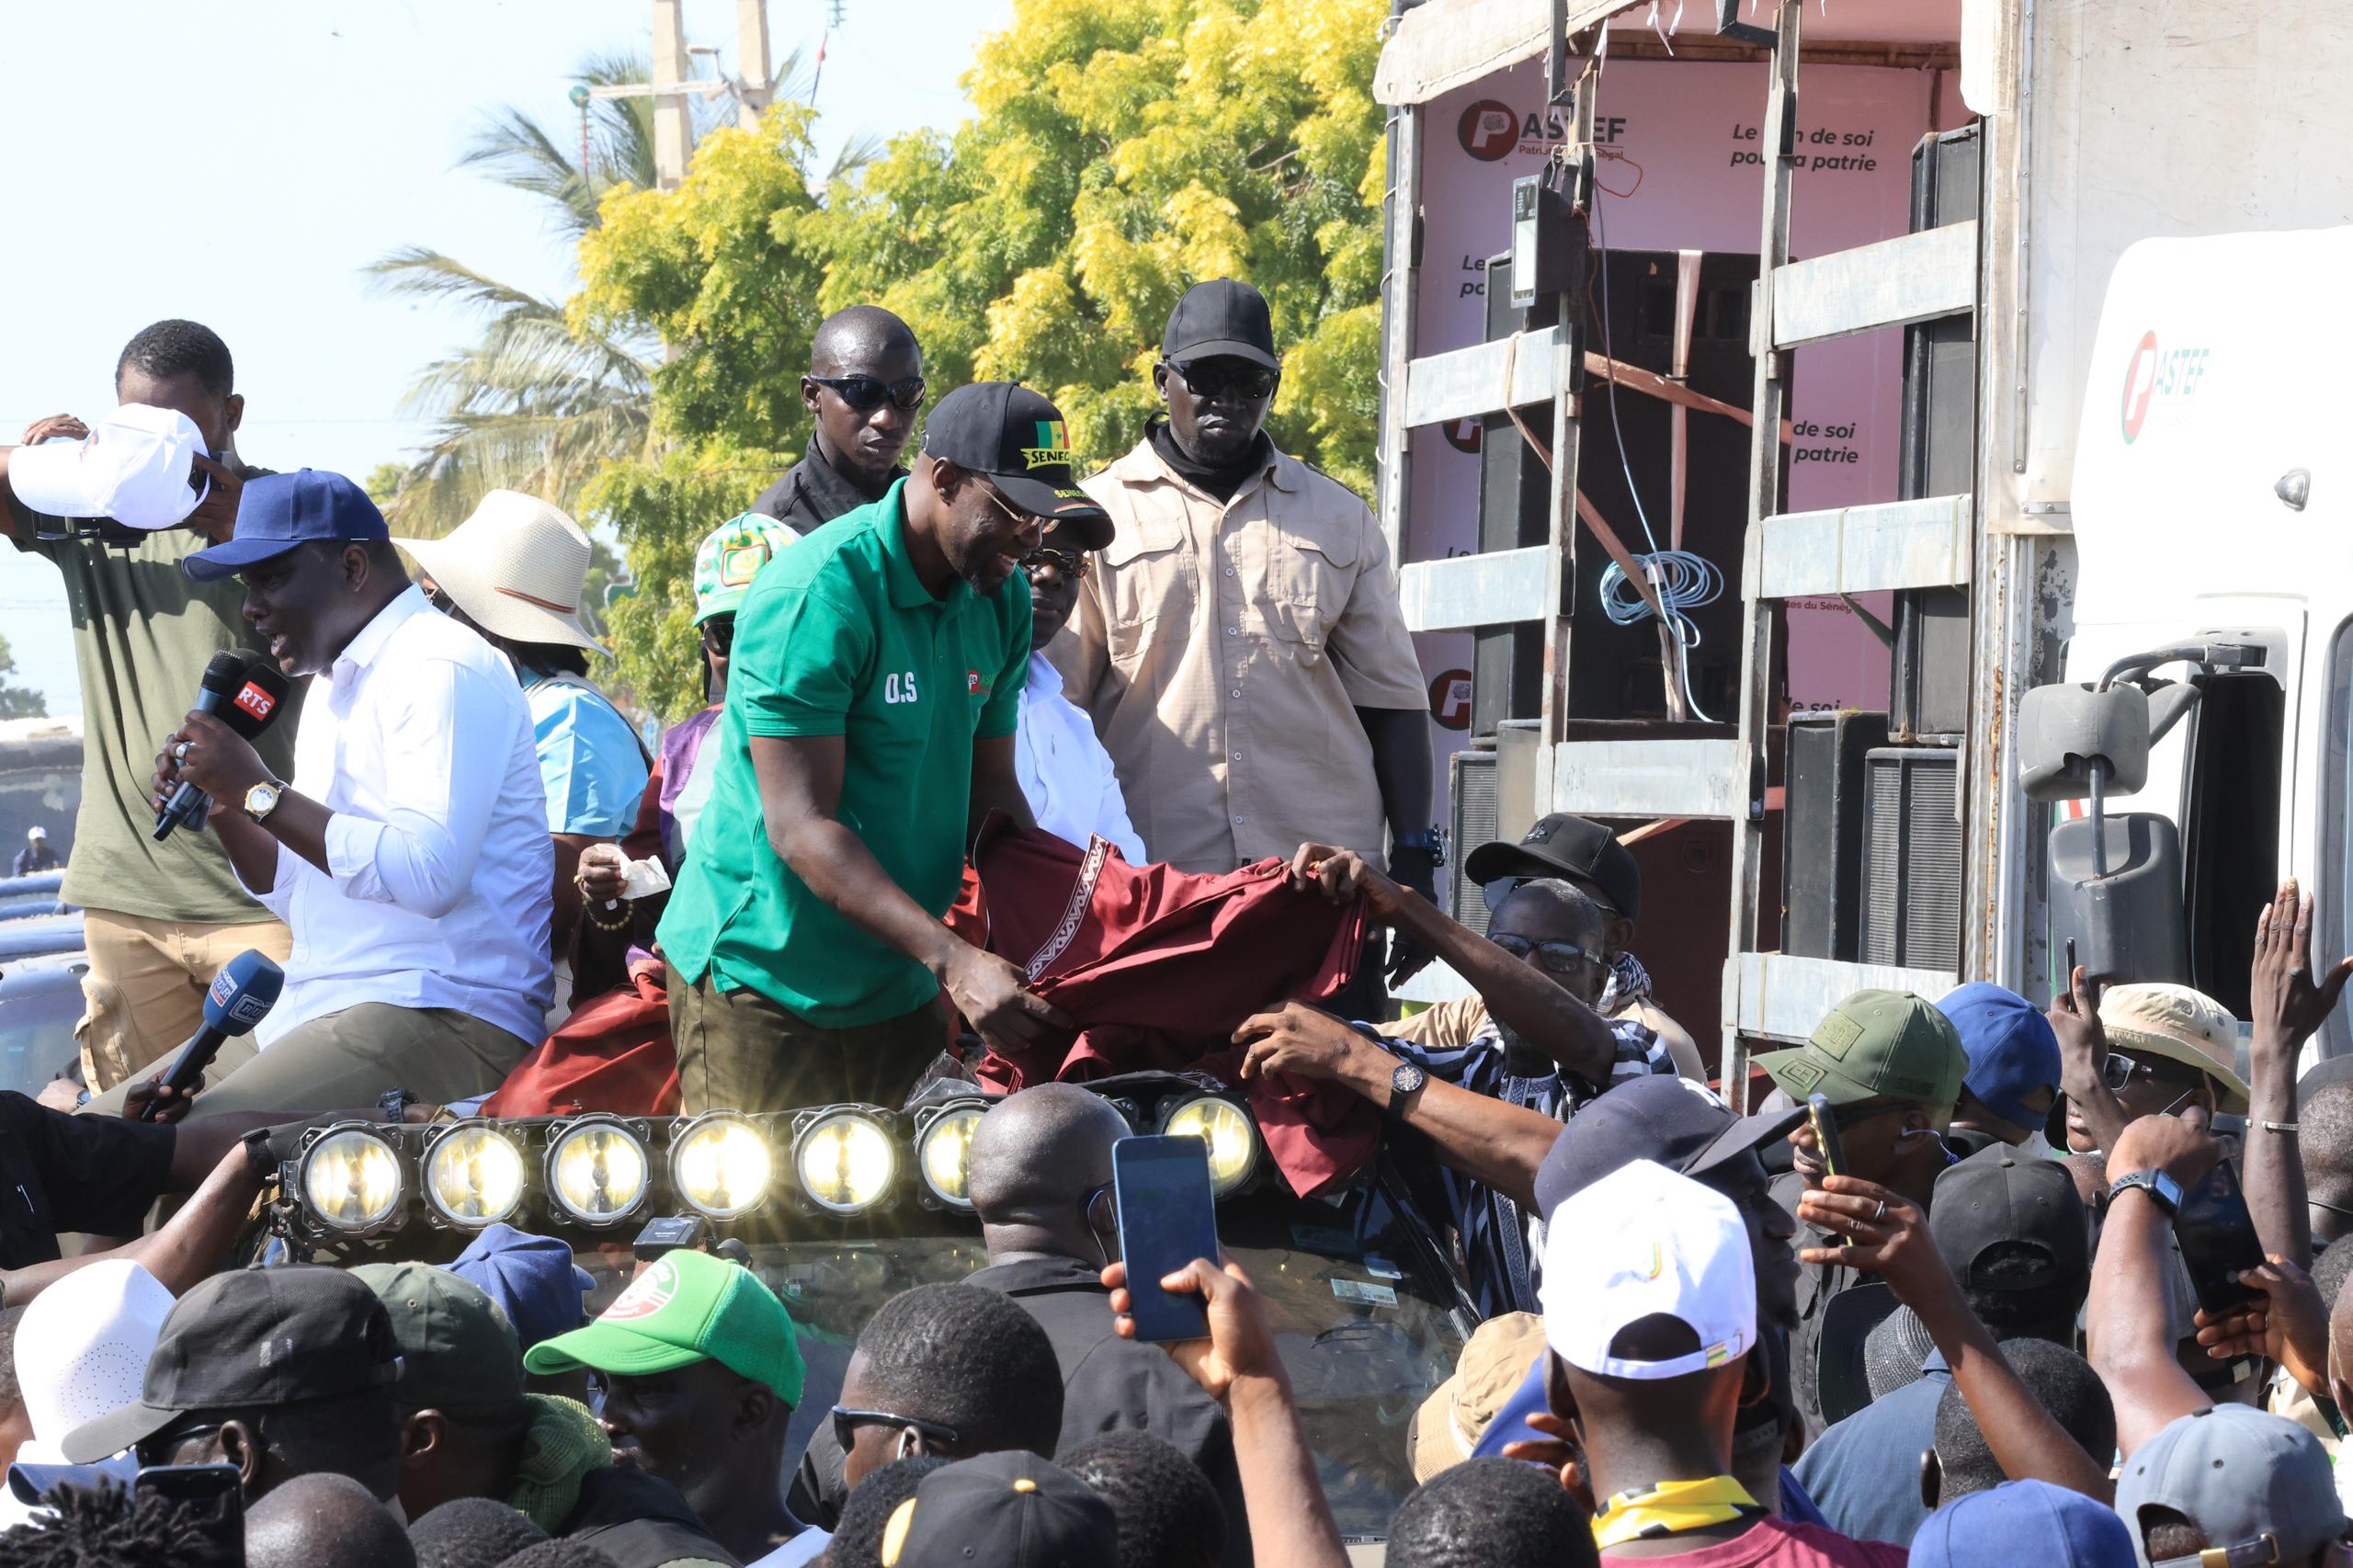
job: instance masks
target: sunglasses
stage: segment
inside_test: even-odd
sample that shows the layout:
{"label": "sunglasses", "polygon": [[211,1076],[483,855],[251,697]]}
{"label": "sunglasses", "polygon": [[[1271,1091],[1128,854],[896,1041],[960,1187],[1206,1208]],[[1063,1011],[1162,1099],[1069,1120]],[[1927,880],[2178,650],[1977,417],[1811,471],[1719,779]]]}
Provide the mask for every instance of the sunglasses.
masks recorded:
{"label": "sunglasses", "polygon": [[714,652],[724,653],[731,651],[734,633],[734,618],[731,615],[716,618],[704,623],[700,632],[705,646]]}
{"label": "sunglasses", "polygon": [[1557,941],[1538,942],[1514,935],[1491,935],[1488,939],[1514,958],[1522,960],[1531,952],[1536,954],[1540,967],[1555,974],[1574,973],[1586,965],[1599,964],[1600,957],[1571,943]]}
{"label": "sunglasses", "polygon": [[[1006,517],[1018,528],[1025,529],[1034,526],[1043,528],[1044,521],[1017,507],[1004,497],[993,485],[982,483],[981,492]],[[1023,557],[1023,566],[1028,566],[1040,551],[1033,551],[1031,555]]]}
{"label": "sunglasses", "polygon": [[1074,581],[1085,578],[1091,568],[1091,554],[1084,551],[1072,552],[1040,547],[1024,558],[1021,563],[1025,570],[1033,575],[1049,567],[1054,568],[1064,579]]}
{"label": "sunglasses", "polygon": [[809,376],[810,381],[833,391],[841,401],[855,412],[867,414],[879,408],[887,401],[903,411],[913,412],[923,403],[927,387],[924,378],[916,377],[889,383],[872,376],[856,375],[837,378]]}
{"label": "sunglasses", "polygon": [[958,1429],[948,1426],[882,1411],[857,1409],[835,1405],[830,1411],[835,1439],[845,1455],[854,1447],[856,1433],[860,1426],[880,1425],[918,1433],[930,1443],[953,1446],[960,1441]]}
{"label": "sunglasses", "polygon": [[1212,400],[1230,394],[1249,400],[1270,398],[1279,385],[1279,372],[1239,358],[1214,358],[1200,359],[1165,362],[1197,395]]}

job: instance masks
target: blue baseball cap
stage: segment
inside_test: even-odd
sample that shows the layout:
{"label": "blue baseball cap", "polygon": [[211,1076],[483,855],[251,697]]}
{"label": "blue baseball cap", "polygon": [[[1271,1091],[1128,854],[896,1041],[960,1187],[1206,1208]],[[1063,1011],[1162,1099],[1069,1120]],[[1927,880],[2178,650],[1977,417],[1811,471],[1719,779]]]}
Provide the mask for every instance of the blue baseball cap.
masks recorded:
{"label": "blue baseball cap", "polygon": [[2041,1481],[2013,1481],[1961,1498],[1931,1514],[1917,1530],[1909,1549],[1911,1568],[2014,1568],[2018,1563],[2040,1562],[2054,1568],[2138,1568],[2131,1533],[2117,1512],[2080,1494]]}
{"label": "blue baseball cap", "polygon": [[305,468],[295,472],[259,476],[246,483],[240,496],[234,533],[229,540],[192,554],[182,562],[187,574],[199,582],[217,581],[289,551],[304,542],[389,540],[389,529],[379,509],[359,485],[341,474]]}
{"label": "blue baseball cap", "polygon": [[527,1233],[502,1222],[486,1227],[446,1269],[483,1290],[505,1313],[524,1349],[580,1327],[585,1321],[583,1295],[595,1288],[595,1278],[574,1263],[573,1249],[560,1239]]}
{"label": "blue baseball cap", "polygon": [[2050,1108],[2035,1110],[2022,1102],[2040,1088],[2058,1089],[2062,1069],[2059,1047],[2047,1017],[2018,993],[1990,983],[1970,983],[1947,993],[1936,1005],[1955,1028],[1968,1060],[1962,1086],[1986,1108],[2006,1119],[2031,1130],[2043,1126]]}

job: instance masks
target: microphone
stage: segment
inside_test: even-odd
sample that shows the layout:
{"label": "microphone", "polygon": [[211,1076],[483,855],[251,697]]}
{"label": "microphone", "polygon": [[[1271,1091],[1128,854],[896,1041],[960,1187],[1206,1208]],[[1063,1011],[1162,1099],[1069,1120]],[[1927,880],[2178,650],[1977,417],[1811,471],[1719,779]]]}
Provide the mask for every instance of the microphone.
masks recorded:
{"label": "microphone", "polygon": [[[183,1047],[161,1082],[184,1095],[192,1091],[225,1040],[245,1035],[270,1011],[282,991],[285,976],[281,967],[257,950],[248,949],[234,958],[218,972],[209,988],[203,1008],[204,1025]],[[159,1098],[148,1101],[141,1107],[140,1120],[153,1120],[163,1102]]]}
{"label": "microphone", "polygon": [[[217,652],[208,664],[201,679],[195,710],[219,716],[238,734],[251,741],[267,726],[290,689],[288,681],[264,654],[242,649]],[[157,819],[153,836],[157,843],[165,840],[176,826],[202,824],[210,804],[205,792],[183,779]]]}

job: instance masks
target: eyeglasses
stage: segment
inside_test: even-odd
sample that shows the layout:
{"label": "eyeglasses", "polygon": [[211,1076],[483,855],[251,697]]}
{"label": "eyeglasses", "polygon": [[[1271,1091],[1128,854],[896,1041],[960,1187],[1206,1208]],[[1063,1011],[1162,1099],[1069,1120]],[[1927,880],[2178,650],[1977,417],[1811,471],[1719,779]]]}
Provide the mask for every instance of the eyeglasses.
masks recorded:
{"label": "eyeglasses", "polygon": [[1098,1233],[1116,1233],[1119,1224],[1114,1184],[1107,1183],[1091,1190],[1081,1199],[1079,1207],[1082,1214]]}
{"label": "eyeglasses", "polygon": [[924,403],[927,385],[921,376],[889,383],[867,374],[835,378],[810,376],[810,381],[833,391],[847,407],[860,414],[871,413],[888,401],[902,411],[913,412]]}
{"label": "eyeglasses", "polygon": [[142,1466],[169,1466],[176,1462],[177,1455],[190,1443],[221,1430],[221,1422],[195,1422],[179,1424],[163,1432],[141,1440],[133,1446],[134,1453]]}
{"label": "eyeglasses", "polygon": [[[982,493],[1005,517],[1023,530],[1035,526],[1042,529],[1042,520],[1013,506],[993,486],[983,483],[981,486]],[[1032,555],[1023,557],[1022,564],[1027,567],[1039,552],[1032,551]]]}
{"label": "eyeglasses", "polygon": [[446,615],[455,613],[457,608],[454,600],[437,584],[429,581],[420,585],[430,608]]}
{"label": "eyeglasses", "polygon": [[1084,551],[1071,552],[1041,547],[1024,557],[1021,563],[1026,572],[1034,574],[1049,567],[1055,569],[1063,578],[1075,581],[1086,577],[1091,569],[1091,554]]}
{"label": "eyeglasses", "polygon": [[835,1439],[845,1455],[853,1448],[857,1430],[860,1426],[881,1425],[918,1433],[930,1443],[953,1446],[960,1441],[959,1431],[952,1426],[882,1411],[856,1409],[836,1405],[830,1412]]}
{"label": "eyeglasses", "polygon": [[725,653],[731,651],[734,631],[734,617],[730,616],[715,617],[701,628],[703,644],[713,652]]}
{"label": "eyeglasses", "polygon": [[1279,371],[1238,358],[1211,358],[1199,359],[1165,361],[1195,393],[1211,401],[1230,393],[1250,401],[1271,397],[1279,383]]}
{"label": "eyeglasses", "polygon": [[1536,953],[1539,966],[1551,972],[1563,975],[1575,972],[1582,967],[1601,962],[1599,956],[1571,943],[1557,941],[1537,942],[1516,935],[1490,935],[1488,939],[1514,958],[1522,960],[1531,952]]}

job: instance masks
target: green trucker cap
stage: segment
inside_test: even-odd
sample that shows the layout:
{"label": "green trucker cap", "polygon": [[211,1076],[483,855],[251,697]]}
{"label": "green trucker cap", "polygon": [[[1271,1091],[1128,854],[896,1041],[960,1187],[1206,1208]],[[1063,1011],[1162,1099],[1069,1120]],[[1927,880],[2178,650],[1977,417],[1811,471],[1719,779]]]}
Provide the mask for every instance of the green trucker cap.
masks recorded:
{"label": "green trucker cap", "polygon": [[535,1375],[559,1374],[583,1368],[623,1376],[658,1374],[709,1358],[768,1387],[789,1405],[799,1406],[806,1375],[794,1324],[779,1298],[749,1269],[702,1253],[682,1249],[666,1253],[646,1267],[597,1319],[583,1327],[541,1342],[526,1353],[523,1364]]}
{"label": "green trucker cap", "polygon": [[1949,1122],[1967,1070],[1968,1059],[1954,1025],[1935,1006],[1912,993],[1865,989],[1847,995],[1829,1010],[1804,1046],[1767,1053],[1756,1059],[1778,1085],[1800,1101],[1820,1092],[1836,1107],[1883,1098],[1915,1102],[1933,1111],[1939,1131]]}
{"label": "green trucker cap", "polygon": [[521,1358],[516,1332],[491,1297],[473,1283],[443,1269],[416,1262],[364,1265],[348,1270],[376,1294],[386,1309],[403,1362],[396,1392],[402,1406],[414,1409],[499,1405],[519,1400],[524,1391]]}

